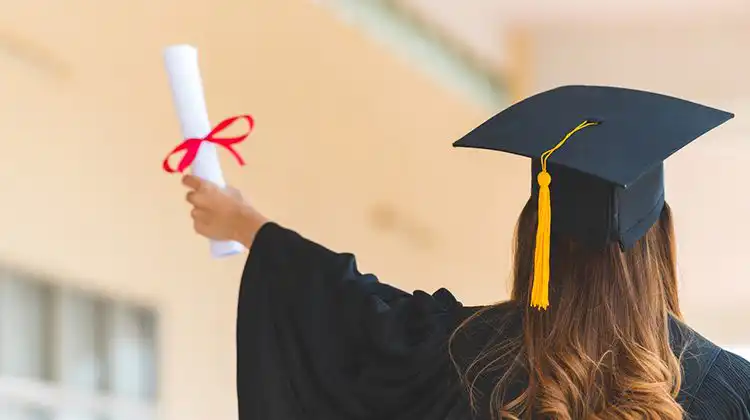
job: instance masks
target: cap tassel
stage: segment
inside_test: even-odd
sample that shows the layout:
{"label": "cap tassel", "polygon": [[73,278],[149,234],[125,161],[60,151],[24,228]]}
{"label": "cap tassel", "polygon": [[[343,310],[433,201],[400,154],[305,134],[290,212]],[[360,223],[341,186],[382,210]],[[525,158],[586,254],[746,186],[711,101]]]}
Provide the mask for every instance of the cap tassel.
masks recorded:
{"label": "cap tassel", "polygon": [[535,250],[533,279],[530,305],[540,310],[546,310],[549,306],[550,251],[551,223],[551,200],[550,185],[552,180],[550,175],[547,171],[547,160],[552,153],[561,147],[575,133],[584,128],[598,124],[598,122],[585,121],[568,133],[554,148],[543,153],[541,157],[541,170],[537,177],[537,181],[539,185],[538,204],[538,221]]}

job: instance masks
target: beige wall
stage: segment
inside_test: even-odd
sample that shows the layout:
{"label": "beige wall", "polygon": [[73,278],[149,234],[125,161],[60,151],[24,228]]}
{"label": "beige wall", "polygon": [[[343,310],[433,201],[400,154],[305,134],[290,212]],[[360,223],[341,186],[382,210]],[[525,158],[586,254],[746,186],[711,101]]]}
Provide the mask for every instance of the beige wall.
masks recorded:
{"label": "beige wall", "polygon": [[[192,42],[200,46],[210,112],[216,119],[238,112],[253,112],[258,122],[256,133],[241,147],[249,166],[240,170],[227,160],[227,178],[242,188],[268,214],[335,248],[360,253],[363,267],[407,289],[452,286],[458,294],[475,303],[488,296],[504,298],[510,222],[525,195],[525,185],[503,199],[507,177],[525,173],[524,161],[454,150],[449,146],[463,131],[480,122],[484,113],[434,84],[307,1],[239,2],[219,12],[197,4],[139,1],[101,4],[62,2],[37,11],[19,2],[9,5],[2,31],[46,48],[63,67],[49,67],[42,51],[40,68],[14,56],[2,55],[3,76],[0,80],[0,124],[4,129],[0,159],[0,260],[85,288],[158,306],[162,317],[162,390],[165,419],[234,419],[234,327],[236,294],[243,258],[220,261],[209,260],[206,243],[192,234],[178,179],[161,172],[161,158],[176,143],[178,132],[162,67],[161,48],[169,43]],[[381,233],[371,228],[372,206],[391,206],[406,219],[418,221],[424,239],[416,244],[393,233]]]}

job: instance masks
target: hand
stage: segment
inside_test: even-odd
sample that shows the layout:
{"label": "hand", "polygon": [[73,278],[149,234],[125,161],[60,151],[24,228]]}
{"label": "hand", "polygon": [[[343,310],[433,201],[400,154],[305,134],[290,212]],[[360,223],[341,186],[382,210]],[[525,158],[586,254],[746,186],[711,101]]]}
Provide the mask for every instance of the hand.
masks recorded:
{"label": "hand", "polygon": [[186,199],[193,207],[191,213],[194,223],[194,229],[199,234],[213,240],[234,240],[242,243],[249,249],[256,233],[267,220],[243,199],[239,191],[231,187],[222,190],[212,183],[191,175],[185,175],[182,183],[191,190],[187,194]]}

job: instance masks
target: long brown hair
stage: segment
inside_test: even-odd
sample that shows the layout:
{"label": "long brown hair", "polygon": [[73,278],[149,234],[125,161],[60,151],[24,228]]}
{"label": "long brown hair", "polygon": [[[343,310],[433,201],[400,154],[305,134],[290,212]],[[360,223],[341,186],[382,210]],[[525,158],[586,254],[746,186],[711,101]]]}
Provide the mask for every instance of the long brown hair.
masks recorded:
{"label": "long brown hair", "polygon": [[[529,307],[536,222],[536,207],[529,201],[522,211],[517,224],[515,238],[512,300],[499,306],[515,306],[519,334],[507,334],[485,349],[463,373],[469,387],[472,404],[478,400],[476,382],[490,371],[500,373],[493,380],[493,391],[487,400],[495,418],[510,419],[539,418],[570,419],[683,419],[683,411],[675,399],[681,384],[680,362],[670,346],[669,335],[669,316],[681,319],[677,293],[674,236],[671,211],[666,203],[657,223],[632,248],[622,251],[617,243],[598,249],[583,246],[568,238],[553,235],[551,246],[550,308],[543,312]],[[479,314],[466,321],[459,330],[467,327]]]}

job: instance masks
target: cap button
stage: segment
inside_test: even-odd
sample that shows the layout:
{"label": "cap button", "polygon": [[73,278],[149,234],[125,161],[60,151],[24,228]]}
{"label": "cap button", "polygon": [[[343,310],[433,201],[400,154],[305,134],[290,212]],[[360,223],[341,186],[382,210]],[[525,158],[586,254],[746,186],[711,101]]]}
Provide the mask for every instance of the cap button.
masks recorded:
{"label": "cap button", "polygon": [[537,178],[538,184],[542,187],[548,187],[551,183],[551,177],[549,173],[547,172],[542,172],[538,173]]}

